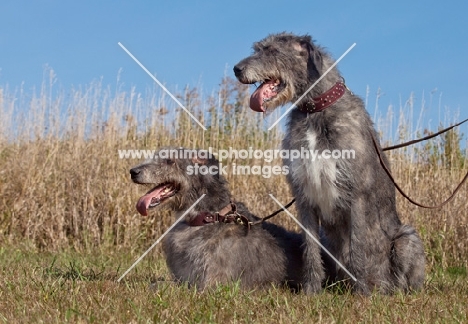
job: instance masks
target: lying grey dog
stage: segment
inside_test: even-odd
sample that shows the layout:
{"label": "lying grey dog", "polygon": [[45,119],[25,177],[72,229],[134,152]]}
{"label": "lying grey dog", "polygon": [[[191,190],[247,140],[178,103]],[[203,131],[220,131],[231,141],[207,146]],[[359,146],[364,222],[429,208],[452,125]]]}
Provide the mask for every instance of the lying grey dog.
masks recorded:
{"label": "lying grey dog", "polygon": [[131,177],[134,183],[151,186],[152,189],[139,199],[136,209],[143,215],[147,215],[148,211],[161,205],[175,211],[176,220],[205,193],[206,195],[186,216],[184,220],[179,223],[167,234],[162,243],[168,267],[178,282],[186,282],[202,290],[207,287],[239,281],[242,288],[251,288],[274,284],[285,285],[294,290],[299,289],[302,276],[302,249],[303,241],[300,234],[287,231],[283,228],[268,222],[252,225],[247,224],[259,220],[242,203],[233,201],[225,178],[216,171],[220,163],[213,157],[201,157],[204,152],[185,149],[172,149],[172,153],[179,152],[175,158],[160,158],[162,150],[158,151],[155,158],[135,167],[130,170]]}

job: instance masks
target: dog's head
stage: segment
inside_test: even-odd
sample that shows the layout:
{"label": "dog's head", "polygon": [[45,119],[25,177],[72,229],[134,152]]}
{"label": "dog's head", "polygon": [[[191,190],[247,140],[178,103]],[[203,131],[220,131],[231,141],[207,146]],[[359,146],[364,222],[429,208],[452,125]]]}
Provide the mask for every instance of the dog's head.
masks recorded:
{"label": "dog's head", "polygon": [[261,83],[252,95],[250,101],[250,108],[259,112],[267,112],[289,102],[294,102],[307,90],[310,85],[319,78],[323,71],[322,53],[321,49],[314,45],[310,36],[298,36],[287,33],[272,34],[253,45],[254,53],[241,61],[234,67],[234,72],[238,80],[245,84]]}
{"label": "dog's head", "polygon": [[131,180],[135,183],[148,186],[152,188],[138,200],[136,207],[140,214],[146,216],[149,209],[164,205],[172,210],[179,211],[189,208],[196,200],[204,194],[213,196],[218,195],[222,198],[229,197],[229,192],[227,188],[226,181],[223,176],[219,174],[219,163],[207,150],[193,150],[181,148],[167,148],[155,152],[154,158],[130,169]]}

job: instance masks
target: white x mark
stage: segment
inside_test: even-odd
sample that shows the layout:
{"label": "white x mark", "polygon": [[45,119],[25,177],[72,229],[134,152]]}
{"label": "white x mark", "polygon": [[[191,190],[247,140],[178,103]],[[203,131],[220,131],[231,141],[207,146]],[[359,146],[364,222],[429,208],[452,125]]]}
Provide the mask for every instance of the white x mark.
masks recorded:
{"label": "white x mark", "polygon": [[186,111],[193,120],[201,127],[206,131],[207,130],[195,116],[181,103],[159,80],[157,80],[155,76],[149,72],[143,64],[137,59],[135,57],[131,52],[126,49],[126,47],[119,42],[118,45],[136,62],[153,80],[171,97],[182,109]]}

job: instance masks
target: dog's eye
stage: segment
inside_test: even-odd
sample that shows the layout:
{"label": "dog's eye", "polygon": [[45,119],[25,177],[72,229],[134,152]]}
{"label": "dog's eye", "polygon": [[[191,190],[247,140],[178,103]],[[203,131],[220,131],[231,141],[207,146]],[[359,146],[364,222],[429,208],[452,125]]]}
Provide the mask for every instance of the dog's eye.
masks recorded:
{"label": "dog's eye", "polygon": [[176,160],[172,159],[169,158],[164,161],[169,165],[171,165],[175,163],[175,161]]}

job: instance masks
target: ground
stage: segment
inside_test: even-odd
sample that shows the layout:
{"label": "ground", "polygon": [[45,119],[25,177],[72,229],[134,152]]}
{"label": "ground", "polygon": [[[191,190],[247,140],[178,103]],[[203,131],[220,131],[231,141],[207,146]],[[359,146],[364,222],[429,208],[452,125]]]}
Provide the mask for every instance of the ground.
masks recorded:
{"label": "ground", "polygon": [[[433,271],[428,276],[423,291],[407,295],[384,296],[376,294],[369,297],[355,296],[330,289],[315,296],[306,296],[302,294],[294,294],[277,287],[254,291],[242,291],[235,284],[200,293],[194,289],[169,283],[170,276],[160,252],[156,251],[145,259],[119,284],[115,280],[138,258],[137,251],[97,251],[85,254],[71,251],[51,252],[39,252],[23,246],[5,246],[0,249],[0,319],[5,322],[42,322],[53,323],[78,322],[113,323],[146,322],[221,323],[235,322],[240,323],[355,323],[359,322],[378,323],[426,323],[439,322],[462,323],[468,320],[466,304],[468,297],[468,284],[466,270],[458,268]],[[151,285],[157,279],[159,284]]]}

